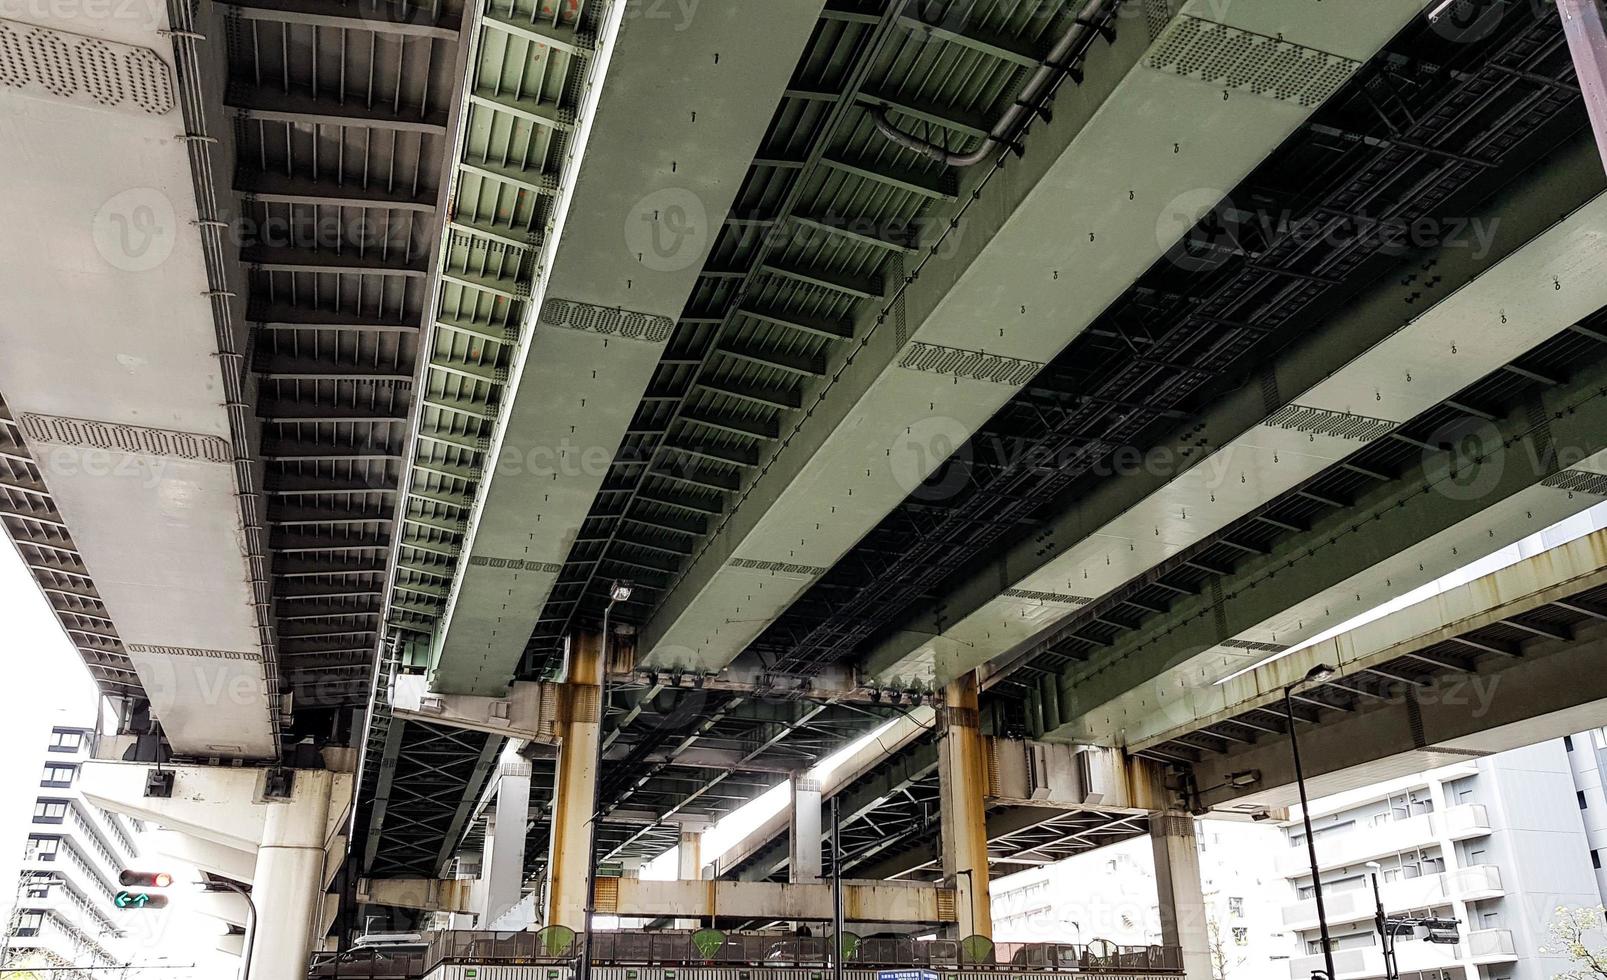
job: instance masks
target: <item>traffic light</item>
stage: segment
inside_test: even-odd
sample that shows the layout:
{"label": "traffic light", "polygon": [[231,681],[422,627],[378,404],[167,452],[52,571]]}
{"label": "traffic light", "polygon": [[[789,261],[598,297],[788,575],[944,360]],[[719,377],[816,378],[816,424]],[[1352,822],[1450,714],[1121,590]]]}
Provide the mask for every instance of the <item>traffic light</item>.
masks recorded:
{"label": "traffic light", "polygon": [[130,870],[120,872],[119,883],[126,887],[114,896],[114,905],[120,909],[160,909],[167,905],[168,899],[165,895],[157,894],[142,890],[132,891],[127,889],[158,889],[170,887],[173,882],[172,876],[164,872],[145,872]]}
{"label": "traffic light", "polygon": [[164,908],[168,901],[167,896],[145,892],[132,892],[124,890],[117,893],[114,897],[114,905],[120,909],[157,909]]}
{"label": "traffic light", "polygon": [[164,872],[142,872],[130,870],[123,870],[119,877],[119,884],[128,887],[153,888],[167,888],[173,883],[172,875]]}
{"label": "traffic light", "polygon": [[1455,944],[1460,941],[1459,928],[1459,920],[1455,919],[1433,918],[1424,918],[1417,923],[1424,931],[1424,940],[1429,943],[1436,944]]}

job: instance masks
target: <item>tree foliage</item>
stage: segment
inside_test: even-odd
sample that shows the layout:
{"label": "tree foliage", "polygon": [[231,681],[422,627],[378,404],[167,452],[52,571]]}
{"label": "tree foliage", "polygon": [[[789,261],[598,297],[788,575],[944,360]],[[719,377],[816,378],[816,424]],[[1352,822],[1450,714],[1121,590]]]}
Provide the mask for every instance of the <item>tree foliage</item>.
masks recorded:
{"label": "tree foliage", "polygon": [[1554,976],[1560,980],[1607,980],[1607,948],[1600,944],[1607,926],[1607,910],[1600,906],[1575,908],[1559,907],[1549,925],[1550,939],[1540,950],[1544,954],[1566,958],[1572,962],[1572,968],[1559,972]]}

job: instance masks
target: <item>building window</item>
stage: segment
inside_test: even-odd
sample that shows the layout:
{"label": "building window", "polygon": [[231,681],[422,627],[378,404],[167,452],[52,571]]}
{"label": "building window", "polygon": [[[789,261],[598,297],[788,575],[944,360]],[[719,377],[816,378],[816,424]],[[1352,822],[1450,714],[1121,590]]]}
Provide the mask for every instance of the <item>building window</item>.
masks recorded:
{"label": "building window", "polygon": [[1592,865],[1594,869],[1602,869],[1602,864],[1601,855],[1599,850],[1592,850],[1591,853]]}
{"label": "building window", "polygon": [[76,752],[83,746],[83,736],[82,732],[61,730],[53,731],[53,736],[49,747],[50,751],[59,752]]}
{"label": "building window", "polygon": [[38,935],[42,927],[44,916],[39,912],[26,912],[17,917],[17,935],[23,937],[33,937]]}
{"label": "building window", "polygon": [[1234,943],[1238,946],[1248,946],[1248,931],[1246,927],[1233,927],[1232,932]]}
{"label": "building window", "polygon": [[67,802],[59,800],[38,800],[34,808],[33,819],[35,823],[42,823],[59,824],[64,822],[67,810]]}
{"label": "building window", "polygon": [[1242,897],[1234,896],[1228,898],[1228,904],[1229,914],[1235,918],[1242,918],[1244,914],[1244,901]]}
{"label": "building window", "polygon": [[60,839],[55,837],[44,837],[30,836],[26,852],[29,859],[44,861],[54,861],[60,846]]}
{"label": "building window", "polygon": [[1564,735],[1563,740],[1565,749],[1568,753],[1574,751],[1574,745],[1571,736]]}
{"label": "building window", "polygon": [[60,788],[71,787],[77,772],[77,766],[55,763],[49,763],[44,768],[41,785],[47,787]]}
{"label": "building window", "polygon": [[1576,792],[1576,796],[1579,809],[1583,810],[1588,808],[1588,803],[1585,791],[1581,790]]}

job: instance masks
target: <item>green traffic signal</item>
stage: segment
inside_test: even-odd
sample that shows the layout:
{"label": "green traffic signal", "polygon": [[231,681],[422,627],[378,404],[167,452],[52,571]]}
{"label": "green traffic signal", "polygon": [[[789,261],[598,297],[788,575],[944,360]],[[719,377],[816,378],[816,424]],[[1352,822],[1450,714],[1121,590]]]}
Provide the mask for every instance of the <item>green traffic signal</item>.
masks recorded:
{"label": "green traffic signal", "polygon": [[168,900],[166,896],[139,892],[119,891],[114,897],[114,905],[120,909],[157,909],[164,908],[167,904]]}

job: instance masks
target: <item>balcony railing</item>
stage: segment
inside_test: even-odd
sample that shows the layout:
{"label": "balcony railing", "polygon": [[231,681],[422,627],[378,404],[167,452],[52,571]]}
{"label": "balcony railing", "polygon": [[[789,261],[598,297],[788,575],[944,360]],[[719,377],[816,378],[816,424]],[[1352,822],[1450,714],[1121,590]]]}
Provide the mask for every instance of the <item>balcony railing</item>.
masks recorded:
{"label": "balcony railing", "polygon": [[[1383,905],[1390,911],[1424,908],[1455,900],[1473,901],[1498,897],[1504,894],[1499,868],[1492,865],[1480,865],[1454,871],[1385,883],[1381,887]],[[1324,894],[1327,917],[1330,923],[1347,923],[1367,920],[1373,918],[1376,902],[1369,883],[1361,887],[1338,891],[1326,888]],[[1314,899],[1309,899],[1283,909],[1283,922],[1288,927],[1296,930],[1317,929],[1318,923]]]}
{"label": "balcony railing", "polygon": [[[1439,812],[1423,814],[1374,826],[1343,831],[1326,837],[1319,834],[1316,841],[1319,865],[1324,869],[1359,866],[1377,858],[1430,846],[1440,839],[1461,840],[1489,834],[1491,830],[1486,808],[1478,804],[1463,804]],[[1278,871],[1285,878],[1295,878],[1309,875],[1310,869],[1303,841],[1278,857]]]}
{"label": "balcony railing", "polygon": [[[1461,943],[1450,945],[1432,944],[1420,941],[1401,941],[1397,947],[1397,966],[1402,973],[1452,969],[1469,964],[1492,964],[1516,960],[1515,944],[1510,930],[1478,930],[1465,935]],[[1334,951],[1333,955],[1337,980],[1367,980],[1385,975],[1382,949],[1376,946]],[[1324,958],[1319,954],[1289,960],[1290,980],[1309,980],[1313,971],[1325,969]]]}

